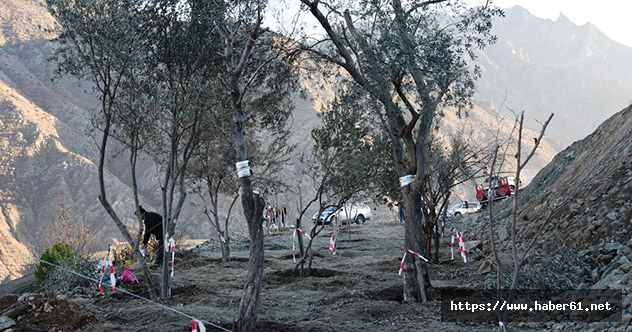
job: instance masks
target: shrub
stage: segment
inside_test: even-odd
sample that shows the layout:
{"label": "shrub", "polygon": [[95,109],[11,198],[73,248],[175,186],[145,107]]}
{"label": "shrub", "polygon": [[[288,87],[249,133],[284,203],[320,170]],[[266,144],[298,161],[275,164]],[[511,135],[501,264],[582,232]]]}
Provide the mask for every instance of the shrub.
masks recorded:
{"label": "shrub", "polygon": [[[78,287],[91,287],[91,281],[85,278],[61,269],[53,269],[48,275],[43,285],[43,288],[52,292],[59,292],[72,291]],[[96,279],[100,278],[100,270],[97,269],[98,263],[96,260],[88,258],[84,256],[76,254],[72,258],[71,260],[65,262],[62,266],[72,271],[81,275]],[[109,272],[106,276],[109,282]]]}
{"label": "shrub", "polygon": [[61,266],[66,266],[74,259],[75,253],[73,247],[65,243],[56,243],[50,248],[45,250],[41,256],[40,263],[36,266],[34,274],[35,279],[38,284],[43,285],[49,274],[56,268],[53,266],[43,262],[46,262]]}

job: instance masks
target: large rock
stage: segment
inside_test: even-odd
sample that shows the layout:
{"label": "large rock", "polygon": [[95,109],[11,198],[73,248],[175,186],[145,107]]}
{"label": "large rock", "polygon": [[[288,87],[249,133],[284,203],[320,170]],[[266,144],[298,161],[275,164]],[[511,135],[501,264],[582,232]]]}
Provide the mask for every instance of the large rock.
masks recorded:
{"label": "large rock", "polygon": [[509,234],[507,228],[504,226],[500,226],[498,229],[498,241],[501,243],[505,241],[509,238]]}
{"label": "large rock", "polygon": [[3,315],[4,316],[0,316],[0,330],[8,329],[9,328],[14,325],[15,325],[15,321],[12,319],[8,317]]}
{"label": "large rock", "polygon": [[619,217],[619,214],[615,211],[611,211],[605,216],[612,221],[617,221]]}
{"label": "large rock", "polygon": [[621,271],[617,269],[614,269],[595,284],[590,288],[595,289],[619,289],[623,288],[629,277]]}
{"label": "large rock", "polygon": [[621,243],[615,242],[610,242],[612,243],[607,243],[604,247],[604,249],[610,252],[617,252],[617,250],[623,246]]}

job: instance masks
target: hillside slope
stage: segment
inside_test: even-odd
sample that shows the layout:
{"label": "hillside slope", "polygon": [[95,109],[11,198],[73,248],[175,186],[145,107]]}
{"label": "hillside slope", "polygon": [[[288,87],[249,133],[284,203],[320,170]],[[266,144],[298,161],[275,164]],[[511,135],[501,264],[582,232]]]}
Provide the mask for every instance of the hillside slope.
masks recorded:
{"label": "hillside slope", "polygon": [[550,240],[543,242],[551,249],[564,245],[576,249],[585,249],[592,245],[601,245],[611,242],[625,243],[632,238],[632,144],[632,105],[606,120],[595,132],[561,152],[544,168],[539,172],[522,194],[523,210],[522,222],[527,226],[524,235],[530,238],[537,230],[547,212],[553,204],[563,204],[558,214],[553,216],[549,226],[545,230],[545,237]]}

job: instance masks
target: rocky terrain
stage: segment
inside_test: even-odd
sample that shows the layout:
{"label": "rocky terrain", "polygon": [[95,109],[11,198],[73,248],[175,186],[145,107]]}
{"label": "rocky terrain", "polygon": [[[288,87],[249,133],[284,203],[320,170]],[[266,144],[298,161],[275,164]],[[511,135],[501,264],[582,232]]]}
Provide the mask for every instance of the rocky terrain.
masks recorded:
{"label": "rocky terrain", "polygon": [[[56,46],[49,41],[54,22],[45,9],[41,0],[10,0],[0,3],[0,126],[0,233],[5,240],[0,245],[0,280],[21,276],[35,254],[50,244],[50,231],[55,229],[56,218],[62,203],[74,220],[90,229],[99,249],[119,235],[96,199],[98,186],[96,180],[96,144],[85,134],[96,102],[90,86],[67,78],[54,78],[54,64],[47,61]],[[592,29],[590,33],[578,33],[582,29],[569,22],[550,22],[536,19],[517,7],[508,11],[508,19],[517,23],[496,22],[499,44],[486,51],[480,60],[484,73],[477,98],[478,104],[465,119],[459,119],[453,112],[447,112],[442,123],[446,131],[462,130],[474,140],[486,141],[499,128],[505,135],[511,128],[512,116],[506,107],[498,112],[500,102],[507,96],[507,104],[515,110],[526,109],[527,117],[536,129],[535,119],[543,119],[550,110],[556,113],[553,123],[567,123],[568,127],[603,120],[611,107],[599,107],[599,112],[578,105],[607,105],[619,103],[621,92],[631,85],[624,80],[626,69],[621,69],[614,79],[610,75],[611,67],[599,67],[601,57],[619,59],[627,54],[628,48],[614,44]],[[591,96],[581,89],[572,89],[563,93],[564,97],[573,98],[578,104],[556,104],[552,107],[530,104],[522,101],[555,101],[548,91],[530,90],[526,99],[526,88],[543,83],[537,76],[515,75],[526,63],[541,71],[563,66],[562,58],[545,55],[569,34],[577,34],[577,48],[593,41],[601,45],[599,54],[592,57],[591,75],[601,71],[601,81],[617,81],[613,88]],[[306,76],[300,79],[308,98],[297,98],[295,111],[292,118],[294,134],[290,142],[297,145],[297,152],[309,149],[309,131],[318,124],[316,113],[335,93],[323,79]],[[110,158],[105,171],[111,199],[129,226],[135,225],[127,165],[116,158]],[[159,207],[158,177],[149,158],[145,156],[144,165],[139,171],[141,202],[144,206]],[[554,156],[561,146],[555,140],[566,142],[580,136],[569,136],[561,131],[550,130],[547,134],[554,139],[544,141],[538,155],[524,175],[525,183]],[[208,238],[214,234],[197,207],[188,204],[184,210],[180,228],[185,237]],[[539,46],[532,40],[541,38],[520,34],[520,25],[541,26],[536,33],[548,35],[551,30],[559,31],[559,36]],[[547,83],[565,86],[584,78],[594,81],[594,76],[578,76],[569,74],[546,78]],[[583,70],[590,53],[577,51],[578,60],[571,73]],[[274,197],[295,210],[295,195],[287,193]],[[233,233],[243,234],[243,223],[234,223]],[[459,198],[472,199],[473,192],[462,190]],[[286,171],[290,180],[295,176],[291,163]],[[531,130],[524,143],[529,144],[535,133]],[[219,205],[228,206],[228,199]],[[548,57],[556,61],[545,62]],[[563,114],[576,114],[572,118]]]}
{"label": "rocky terrain", "polygon": [[[523,287],[543,287],[609,289],[621,289],[623,294],[623,331],[628,331],[632,315],[632,190],[632,106],[628,106],[607,120],[594,132],[561,152],[535,176],[531,183],[520,194],[517,233],[519,251],[523,251],[540,228],[544,227],[524,268]],[[508,268],[512,263],[510,255],[510,201],[500,203],[497,217],[499,224],[497,232],[503,268]],[[488,239],[488,215],[482,214],[465,221],[465,227],[476,239]],[[490,273],[491,259],[481,267]],[[486,285],[494,284],[495,277],[489,275]],[[487,245],[485,253],[490,256],[490,249]],[[568,329],[580,328],[572,324]],[[599,324],[590,328],[600,329]]]}
{"label": "rocky terrain", "polygon": [[[629,191],[632,168],[629,143],[632,136],[632,105],[611,117],[592,134],[563,151],[534,178],[531,185],[521,191],[521,207],[519,217],[519,251],[549,215],[545,212],[554,204],[561,207],[550,221],[523,269],[520,288],[616,289],[623,293],[621,321],[586,323],[510,323],[512,330],[523,331],[542,330],[569,331],[632,331],[632,282],[631,196]],[[403,226],[391,215],[386,214],[363,225],[353,225],[339,234],[336,256],[327,251],[329,228],[315,242],[314,271],[302,279],[293,271],[292,232],[288,229],[266,235],[264,242],[266,256],[257,331],[417,331],[423,329],[459,331],[487,331],[495,328],[496,323],[448,322],[441,320],[441,300],[436,297],[423,305],[402,303],[402,278],[396,273],[402,253]],[[106,331],[184,330],[190,325],[190,317],[204,320],[228,330],[233,329],[247,267],[248,243],[247,238],[235,238],[232,245],[233,259],[223,264],[218,241],[207,242],[177,252],[173,298],[159,304],[126,294],[122,291],[100,295],[94,282],[46,295],[29,293],[4,295],[0,286],[0,329],[19,330]],[[450,260],[449,235],[441,238],[440,262],[429,266],[435,292],[454,286],[485,288],[493,286],[495,268],[490,250],[487,215],[482,213],[446,221],[446,229],[456,227],[465,233],[468,262]],[[511,266],[508,229],[508,201],[498,204],[499,246],[502,270]],[[148,294],[142,285],[122,285],[123,289],[146,298]],[[575,190],[573,178],[581,180],[580,189],[587,187],[593,190]]]}

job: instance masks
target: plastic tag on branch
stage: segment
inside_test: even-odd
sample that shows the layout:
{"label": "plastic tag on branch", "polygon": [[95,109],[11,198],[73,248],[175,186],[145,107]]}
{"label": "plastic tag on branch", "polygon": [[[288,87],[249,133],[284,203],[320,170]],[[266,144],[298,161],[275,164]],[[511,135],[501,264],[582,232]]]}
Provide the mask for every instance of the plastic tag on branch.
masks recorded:
{"label": "plastic tag on branch", "polygon": [[415,175],[406,175],[404,176],[399,178],[400,183],[400,187],[404,187],[410,184],[414,181]]}

